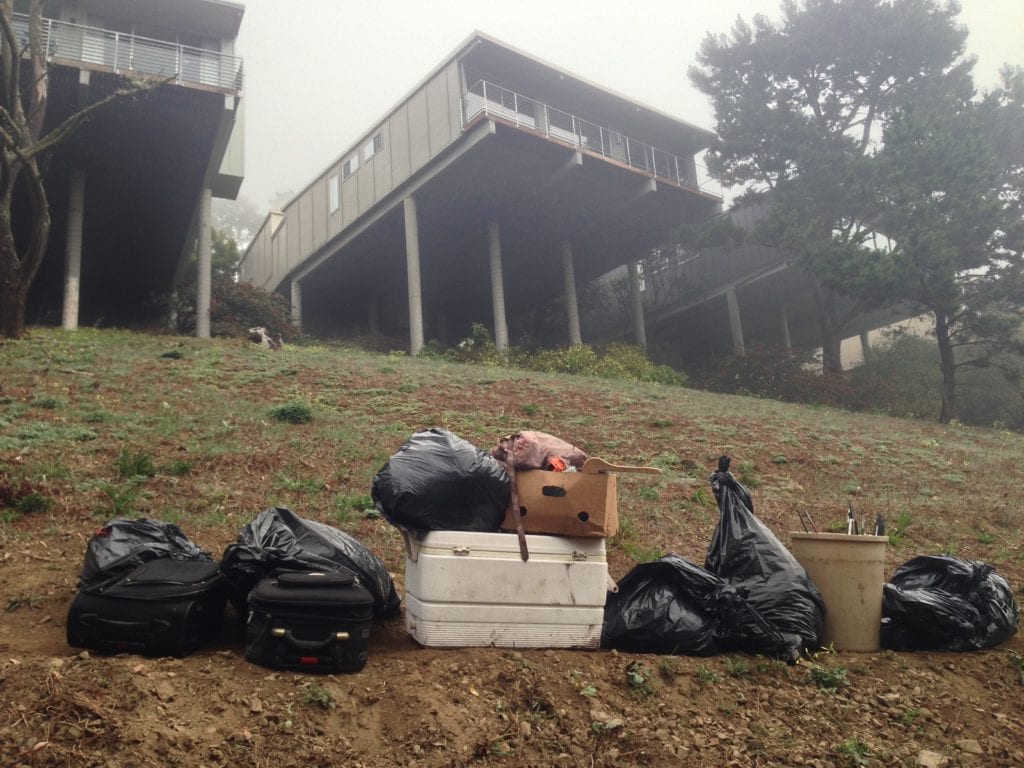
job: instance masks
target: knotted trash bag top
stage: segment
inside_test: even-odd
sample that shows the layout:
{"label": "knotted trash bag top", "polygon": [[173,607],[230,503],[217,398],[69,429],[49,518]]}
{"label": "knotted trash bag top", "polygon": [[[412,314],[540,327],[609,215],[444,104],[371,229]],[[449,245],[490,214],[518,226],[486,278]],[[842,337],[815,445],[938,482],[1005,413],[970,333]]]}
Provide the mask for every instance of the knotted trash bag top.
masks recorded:
{"label": "knotted trash bag top", "polygon": [[400,608],[400,601],[391,577],[382,559],[354,537],[327,524],[302,518],[287,508],[273,507],[262,512],[242,530],[236,543],[227,546],[220,567],[229,581],[232,602],[237,606],[244,606],[246,596],[259,580],[280,571],[296,571],[353,574],[371,594],[374,602],[374,615],[379,618],[396,615]]}
{"label": "knotted trash bag top", "polygon": [[900,650],[972,651],[996,646],[1013,636],[1020,626],[1020,610],[1009,583],[989,564],[944,555],[915,557],[897,569],[883,589],[883,599],[881,643],[883,647]]}
{"label": "knotted trash bag top", "polygon": [[437,427],[415,433],[388,461],[373,478],[372,495],[377,508],[392,525],[415,532],[424,532],[433,530],[498,531],[507,510],[511,494],[511,485],[507,474],[500,462],[450,431]]}
{"label": "knotted trash bag top", "polygon": [[[720,518],[707,552],[705,568],[733,586],[745,590],[748,606],[775,631],[768,634],[748,638],[749,647],[743,649],[795,660],[803,651],[819,648],[825,607],[822,597],[802,566],[770,529],[755,516],[749,491],[729,473],[729,457],[721,457],[718,470],[709,479],[720,510]],[[780,634],[785,640],[785,647],[778,647],[775,639]]]}
{"label": "knotted trash bag top", "polygon": [[109,522],[95,532],[88,543],[79,581],[79,588],[87,591],[101,589],[118,581],[139,566],[152,560],[164,558],[186,561],[191,560],[212,561],[211,555],[193,543],[177,525],[146,518],[136,520],[116,519]]}

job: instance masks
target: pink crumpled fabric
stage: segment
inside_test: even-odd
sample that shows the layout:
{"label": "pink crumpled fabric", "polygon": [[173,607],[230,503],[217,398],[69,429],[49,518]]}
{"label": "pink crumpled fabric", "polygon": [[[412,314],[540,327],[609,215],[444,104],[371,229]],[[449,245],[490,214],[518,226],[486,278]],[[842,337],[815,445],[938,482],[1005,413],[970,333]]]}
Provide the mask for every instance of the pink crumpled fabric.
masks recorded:
{"label": "pink crumpled fabric", "polygon": [[515,470],[529,470],[538,469],[562,471],[570,466],[580,470],[589,456],[579,448],[557,437],[538,431],[523,431],[506,436],[500,439],[497,446],[489,454],[506,465],[514,445]]}

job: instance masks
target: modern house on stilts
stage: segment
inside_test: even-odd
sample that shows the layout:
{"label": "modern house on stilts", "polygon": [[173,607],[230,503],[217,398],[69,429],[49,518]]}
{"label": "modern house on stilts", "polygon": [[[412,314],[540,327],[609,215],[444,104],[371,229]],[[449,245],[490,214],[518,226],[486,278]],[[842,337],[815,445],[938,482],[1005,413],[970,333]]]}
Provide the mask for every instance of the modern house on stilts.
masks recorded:
{"label": "modern house on stilts", "polygon": [[409,350],[415,355],[429,338],[447,344],[468,336],[473,323],[488,324],[499,348],[517,336],[517,318],[560,297],[565,308],[564,344],[581,342],[577,286],[624,264],[631,275],[633,340],[645,343],[637,261],[683,223],[715,215],[721,208],[720,192],[694,160],[714,134],[584,80],[480,33],[475,33],[281,210],[271,212],[242,258],[240,278],[266,290],[290,295],[294,320],[317,335],[363,332],[407,335]]}

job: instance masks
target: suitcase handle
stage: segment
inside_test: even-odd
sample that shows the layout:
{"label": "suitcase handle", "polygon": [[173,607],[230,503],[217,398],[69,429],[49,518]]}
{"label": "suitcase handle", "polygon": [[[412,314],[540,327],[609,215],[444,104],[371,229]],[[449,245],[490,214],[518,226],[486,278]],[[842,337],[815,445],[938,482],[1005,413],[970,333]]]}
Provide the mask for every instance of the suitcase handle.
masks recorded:
{"label": "suitcase handle", "polygon": [[326,648],[336,641],[347,641],[349,638],[349,633],[345,632],[332,632],[324,640],[303,640],[295,637],[290,629],[280,628],[275,628],[271,630],[271,636],[284,638],[289,644],[298,649],[306,651],[318,651]]}
{"label": "suitcase handle", "polygon": [[96,626],[119,630],[129,630],[163,632],[171,628],[171,622],[163,619],[154,619],[143,621],[123,621],[104,618],[96,614],[84,614],[79,617],[79,621],[83,626],[91,628]]}

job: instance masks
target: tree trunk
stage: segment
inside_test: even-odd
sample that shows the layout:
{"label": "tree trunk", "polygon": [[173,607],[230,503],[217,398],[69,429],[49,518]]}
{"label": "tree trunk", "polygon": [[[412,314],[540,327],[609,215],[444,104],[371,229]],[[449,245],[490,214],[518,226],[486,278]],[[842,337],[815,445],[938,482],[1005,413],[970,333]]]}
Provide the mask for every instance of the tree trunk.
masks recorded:
{"label": "tree trunk", "polygon": [[23,335],[27,293],[18,279],[8,279],[6,275],[0,278],[0,336],[14,339]]}
{"label": "tree trunk", "polygon": [[808,273],[811,281],[820,333],[822,349],[823,375],[827,378],[834,378],[841,377],[844,373],[841,360],[842,328],[835,311],[836,299],[832,292],[822,285],[812,273]]}
{"label": "tree trunk", "polygon": [[941,407],[939,417],[939,423],[947,424],[956,417],[956,398],[955,375],[956,369],[954,351],[950,337],[950,333],[948,316],[943,313],[935,312],[936,334],[940,357],[940,369],[942,374],[941,393]]}

